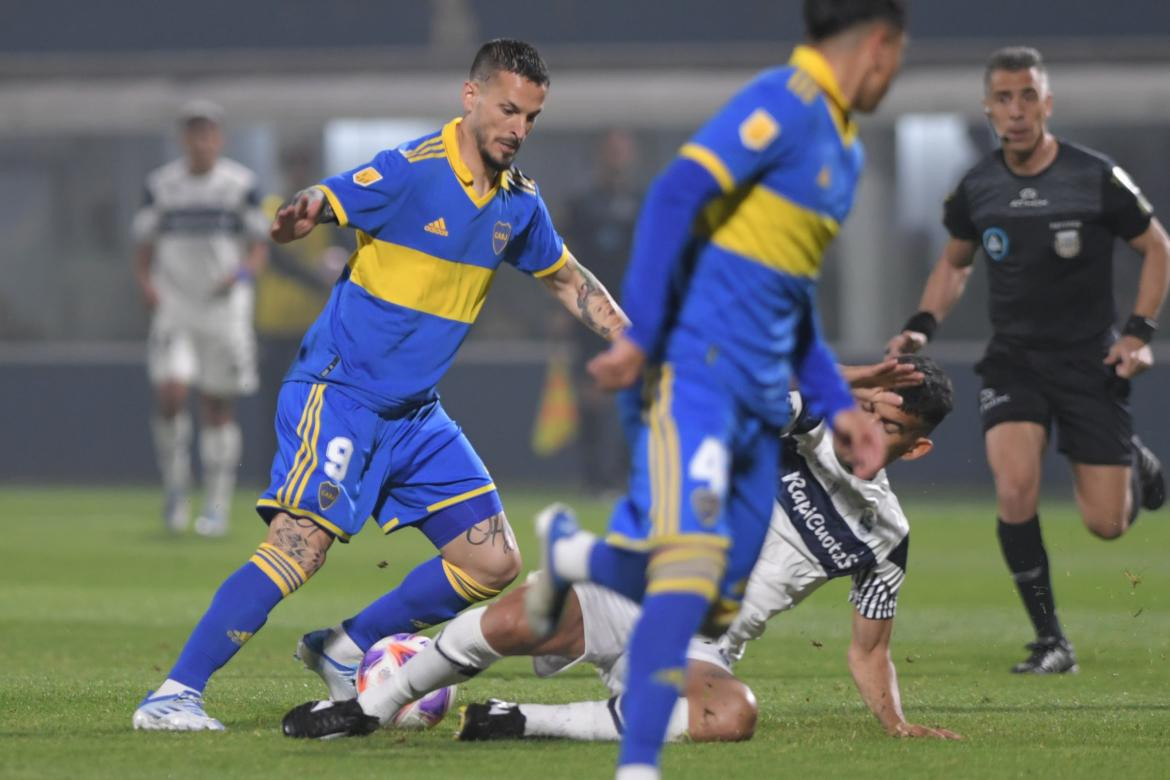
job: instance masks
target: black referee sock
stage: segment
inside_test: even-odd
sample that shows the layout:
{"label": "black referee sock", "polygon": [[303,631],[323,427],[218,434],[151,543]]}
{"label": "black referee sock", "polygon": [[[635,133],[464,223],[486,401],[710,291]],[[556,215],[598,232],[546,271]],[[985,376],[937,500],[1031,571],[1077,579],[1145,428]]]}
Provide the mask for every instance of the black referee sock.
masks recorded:
{"label": "black referee sock", "polygon": [[1052,592],[1048,557],[1043,543],[1038,515],[1022,524],[1008,524],[999,518],[997,531],[1001,549],[1006,563],[1013,576],[1018,591],[1035,629],[1038,638],[1062,638],[1063,634],[1057,616]]}

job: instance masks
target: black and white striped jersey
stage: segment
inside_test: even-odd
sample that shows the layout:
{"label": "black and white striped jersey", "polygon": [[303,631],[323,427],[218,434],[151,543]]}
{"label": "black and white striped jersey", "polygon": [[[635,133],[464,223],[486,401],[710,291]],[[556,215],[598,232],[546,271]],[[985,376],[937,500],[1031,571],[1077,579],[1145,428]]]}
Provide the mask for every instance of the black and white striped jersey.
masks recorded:
{"label": "black and white striped jersey", "polygon": [[[864,617],[875,619],[893,618],[898,592],[905,577],[909,539],[909,524],[884,471],[868,481],[857,478],[838,460],[827,425],[819,422],[806,431],[799,426],[784,437],[778,488],[770,532],[778,535],[808,562],[810,570],[828,579],[849,576],[854,580],[850,600]],[[794,411],[802,408],[798,394],[792,397]]]}
{"label": "black and white striped jersey", "polygon": [[207,310],[226,279],[239,272],[250,241],[267,241],[268,218],[261,211],[255,177],[251,170],[232,160],[220,158],[206,174],[192,174],[185,160],[176,160],[155,170],[147,177],[143,204],[135,217],[132,229],[136,242],[153,244],[152,276],[160,297],[160,306],[217,316]]}

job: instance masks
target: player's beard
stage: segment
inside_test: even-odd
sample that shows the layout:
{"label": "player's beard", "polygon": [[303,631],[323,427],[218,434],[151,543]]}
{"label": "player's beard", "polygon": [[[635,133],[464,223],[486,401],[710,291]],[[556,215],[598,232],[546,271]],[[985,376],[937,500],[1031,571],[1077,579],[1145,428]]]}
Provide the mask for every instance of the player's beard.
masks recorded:
{"label": "player's beard", "polygon": [[486,168],[490,169],[497,174],[509,168],[517,153],[514,153],[506,160],[499,159],[492,154],[489,147],[489,141],[480,128],[476,128],[474,133],[477,149]]}

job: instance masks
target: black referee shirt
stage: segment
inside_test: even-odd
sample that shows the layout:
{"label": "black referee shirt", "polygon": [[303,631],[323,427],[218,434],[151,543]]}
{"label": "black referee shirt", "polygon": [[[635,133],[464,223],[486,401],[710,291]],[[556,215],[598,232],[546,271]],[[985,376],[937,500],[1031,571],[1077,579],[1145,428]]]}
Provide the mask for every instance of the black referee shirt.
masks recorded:
{"label": "black referee shirt", "polygon": [[1050,166],[1035,176],[1014,175],[1004,162],[1002,150],[995,151],[971,169],[944,203],[944,224],[953,238],[980,243],[988,259],[990,316],[995,337],[1027,347],[1055,348],[1099,341],[1115,322],[1111,258],[1115,236],[1128,241],[1145,232],[1152,217],[1152,207],[1123,169],[1098,152],[1060,140],[1057,156]]}

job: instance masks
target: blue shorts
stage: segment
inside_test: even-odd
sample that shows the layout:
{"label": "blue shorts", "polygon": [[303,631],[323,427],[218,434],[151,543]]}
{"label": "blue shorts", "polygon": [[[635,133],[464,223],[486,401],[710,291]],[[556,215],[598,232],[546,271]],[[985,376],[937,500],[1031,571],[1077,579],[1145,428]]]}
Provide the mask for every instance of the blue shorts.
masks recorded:
{"label": "blue shorts", "polygon": [[276,419],[277,451],[272,465],[270,485],[257,503],[257,511],[267,523],[279,512],[310,519],[344,542],[357,533],[370,517],[387,533],[414,524],[439,548],[477,523],[503,510],[491,476],[459,427],[435,400],[393,416],[373,411],[331,385],[291,381],[281,386]]}
{"label": "blue shorts", "polygon": [[761,549],[771,519],[780,455],[780,432],[743,407],[704,364],[664,364],[658,377],[647,382],[649,407],[635,438],[629,494],[619,501],[611,518],[608,541],[615,546],[644,550],[680,543],[706,544],[727,551],[727,563],[719,598],[737,603],[741,600],[747,580]]}

